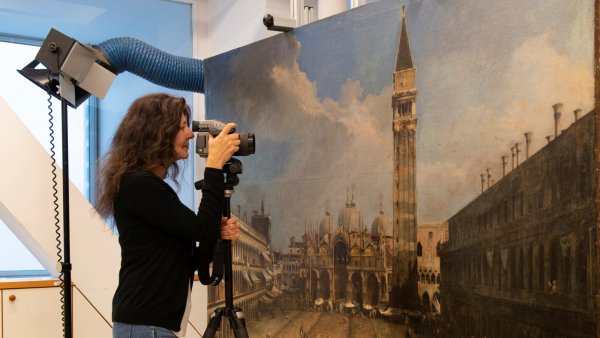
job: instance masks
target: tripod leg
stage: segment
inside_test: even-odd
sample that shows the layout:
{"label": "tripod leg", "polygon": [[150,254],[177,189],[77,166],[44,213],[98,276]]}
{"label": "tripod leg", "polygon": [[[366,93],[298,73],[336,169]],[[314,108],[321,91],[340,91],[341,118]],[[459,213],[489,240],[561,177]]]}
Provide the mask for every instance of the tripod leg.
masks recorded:
{"label": "tripod leg", "polygon": [[229,318],[231,328],[232,328],[235,338],[249,338],[248,333],[246,328],[245,317],[243,311],[239,308],[235,308],[231,310],[231,314]]}
{"label": "tripod leg", "polygon": [[224,312],[222,308],[217,308],[212,314],[208,324],[203,335],[204,338],[212,338],[214,337],[216,332],[220,327],[221,320]]}

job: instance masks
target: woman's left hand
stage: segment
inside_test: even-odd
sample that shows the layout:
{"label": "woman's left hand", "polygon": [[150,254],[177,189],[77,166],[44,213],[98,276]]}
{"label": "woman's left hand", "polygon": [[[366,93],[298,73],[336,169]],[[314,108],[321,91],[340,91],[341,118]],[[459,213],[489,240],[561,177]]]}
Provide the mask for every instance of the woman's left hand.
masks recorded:
{"label": "woman's left hand", "polygon": [[221,227],[221,239],[226,240],[230,240],[234,241],[238,239],[240,235],[239,226],[237,223],[237,219],[232,217],[230,218],[222,218]]}

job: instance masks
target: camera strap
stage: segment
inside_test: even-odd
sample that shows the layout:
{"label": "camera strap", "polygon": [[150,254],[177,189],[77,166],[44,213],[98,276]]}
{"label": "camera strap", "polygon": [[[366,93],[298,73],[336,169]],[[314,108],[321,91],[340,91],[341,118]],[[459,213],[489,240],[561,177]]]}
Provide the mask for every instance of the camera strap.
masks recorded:
{"label": "camera strap", "polygon": [[[203,248],[202,242],[195,252],[196,254],[195,260],[197,263],[197,269],[200,282],[204,285],[218,285],[221,281],[223,277],[224,258],[223,243],[220,239],[215,242],[214,246],[205,247]],[[210,264],[212,260],[212,272]],[[212,253],[209,252],[212,247]]]}

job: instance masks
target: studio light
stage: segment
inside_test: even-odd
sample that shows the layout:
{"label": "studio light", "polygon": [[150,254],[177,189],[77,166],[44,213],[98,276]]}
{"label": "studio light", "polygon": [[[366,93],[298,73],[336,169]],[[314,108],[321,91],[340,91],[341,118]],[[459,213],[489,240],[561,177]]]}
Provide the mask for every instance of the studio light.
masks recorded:
{"label": "studio light", "polygon": [[[102,52],[79,42],[54,29],[51,29],[37,54],[35,59],[18,72],[42,89],[58,99],[64,98],[70,106],[76,108],[87,99],[91,94],[103,99],[116,76],[115,72],[110,62]],[[41,64],[47,68],[36,68]]]}

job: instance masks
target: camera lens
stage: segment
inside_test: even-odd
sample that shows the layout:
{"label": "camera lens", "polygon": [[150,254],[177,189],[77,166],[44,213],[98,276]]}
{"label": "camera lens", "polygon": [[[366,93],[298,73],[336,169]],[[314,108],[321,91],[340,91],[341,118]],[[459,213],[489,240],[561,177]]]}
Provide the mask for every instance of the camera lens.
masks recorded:
{"label": "camera lens", "polygon": [[255,137],[253,133],[240,133],[240,149],[233,155],[236,156],[245,156],[256,153],[255,152]]}

